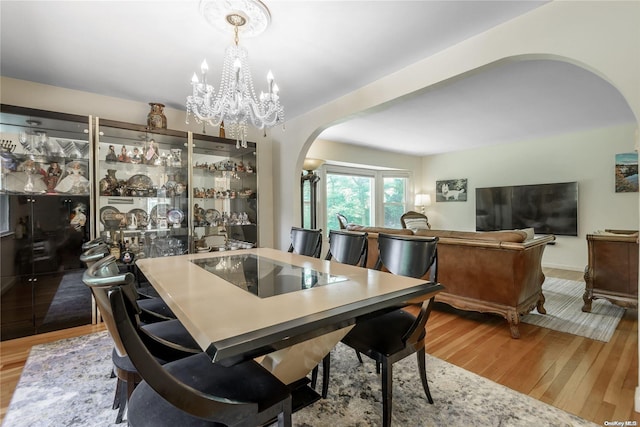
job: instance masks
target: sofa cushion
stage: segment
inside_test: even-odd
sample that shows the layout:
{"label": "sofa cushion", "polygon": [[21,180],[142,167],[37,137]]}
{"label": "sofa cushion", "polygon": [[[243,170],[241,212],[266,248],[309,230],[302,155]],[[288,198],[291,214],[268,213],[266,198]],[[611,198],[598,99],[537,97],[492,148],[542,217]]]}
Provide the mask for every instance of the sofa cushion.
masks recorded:
{"label": "sofa cushion", "polygon": [[526,241],[533,240],[535,237],[535,232],[534,228],[525,228],[518,231],[523,231],[527,234]]}
{"label": "sofa cushion", "polygon": [[404,220],[406,228],[411,230],[415,232],[415,231],[420,230],[428,230],[429,228],[427,218],[411,217],[405,217]]}

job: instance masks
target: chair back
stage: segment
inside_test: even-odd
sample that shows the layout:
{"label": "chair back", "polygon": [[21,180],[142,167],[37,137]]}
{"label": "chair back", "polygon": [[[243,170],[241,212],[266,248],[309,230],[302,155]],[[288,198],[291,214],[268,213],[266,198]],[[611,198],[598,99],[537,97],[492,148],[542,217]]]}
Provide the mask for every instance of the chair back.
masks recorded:
{"label": "chair back", "polygon": [[133,295],[135,278],[133,274],[129,272],[125,273],[120,273],[114,255],[109,255],[93,263],[83,274],[83,282],[90,288],[107,329],[113,340],[118,355],[124,357],[127,353],[117,330],[109,301],[108,292],[113,286],[124,285],[128,292],[127,296],[135,301],[136,297]]}
{"label": "chair back", "polygon": [[89,241],[82,244],[82,250],[85,251],[91,248],[104,243],[104,238],[101,236]]}
{"label": "chair back", "polygon": [[[390,272],[394,274],[416,278],[421,278],[429,271],[429,281],[437,283],[437,247],[438,237],[408,236],[379,233],[378,237],[379,251],[379,256],[376,266],[378,270],[384,267]],[[420,311],[411,327],[404,333],[401,339],[406,344],[419,342],[424,338],[425,326],[431,311],[435,297],[422,302]]]}
{"label": "chair back", "polygon": [[331,230],[329,234],[329,249],[325,258],[327,260],[335,259],[337,261],[344,264],[365,266],[366,264],[368,249],[368,233],[364,232],[353,232],[341,230]]}
{"label": "chair back", "polygon": [[379,233],[378,238],[379,256],[376,265],[376,269],[386,268],[390,272],[394,274],[416,278],[421,278],[431,269],[429,281],[437,282],[437,247],[438,237],[410,236]]}
{"label": "chair back", "polygon": [[408,211],[402,215],[400,219],[401,223],[403,229],[420,230],[431,229],[431,226],[428,221],[428,217],[424,214],[413,211]]}
{"label": "chair back", "polygon": [[[136,320],[136,313],[135,308],[125,296],[122,287],[116,286],[109,291],[110,310],[113,314],[117,331],[127,352],[129,358],[142,378],[148,385],[168,402],[179,409],[191,415],[226,425],[236,425],[242,421],[249,420],[259,412],[257,403],[240,402],[203,393],[183,383],[164,369],[154,357],[145,344],[143,334]],[[242,425],[257,425],[249,421]]]}
{"label": "chair back", "polygon": [[322,229],[307,229],[295,227],[291,227],[291,243],[288,252],[292,252],[297,254],[319,258],[321,254],[322,242]]}
{"label": "chair back", "polygon": [[84,263],[88,268],[92,265],[97,261],[103,258],[110,253],[109,246],[105,243],[100,243],[87,249],[82,253],[80,257],[80,261]]}
{"label": "chair back", "polygon": [[339,223],[340,229],[346,229],[348,224],[348,220],[343,214],[339,213],[336,214]]}

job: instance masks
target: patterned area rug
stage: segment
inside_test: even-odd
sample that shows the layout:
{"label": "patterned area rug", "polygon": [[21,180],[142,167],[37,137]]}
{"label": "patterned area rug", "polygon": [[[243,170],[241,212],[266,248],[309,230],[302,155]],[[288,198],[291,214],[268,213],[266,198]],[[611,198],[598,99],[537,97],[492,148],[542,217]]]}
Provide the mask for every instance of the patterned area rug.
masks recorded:
{"label": "patterned area rug", "polygon": [[82,277],[84,270],[66,273],[62,278],[55,295],[50,305],[43,321],[43,325],[51,323],[80,322],[80,324],[91,321],[91,290],[82,282]]}
{"label": "patterned area rug", "polygon": [[520,321],[555,330],[606,342],[610,340],[624,313],[624,308],[615,305],[606,300],[600,299],[593,301],[591,313],[582,312],[583,301],[582,297],[585,290],[585,282],[575,281],[548,277],[543,284],[542,289],[546,300],[545,303],[546,315],[539,314],[536,310],[522,317]]}
{"label": "patterned area rug", "polygon": [[[33,347],[3,424],[4,427],[77,426],[115,427],[116,411],[111,409],[116,380],[110,378],[112,345],[107,332],[103,332]],[[434,405],[428,404],[421,387],[414,356],[394,364],[393,403],[393,425],[398,426],[514,426],[596,426],[594,424],[488,380],[436,358],[427,355],[427,371]],[[353,426],[360,427],[380,425],[382,408],[381,402],[380,379],[375,373],[375,365],[369,358],[360,366],[352,350],[340,344],[332,353],[332,374],[328,398],[317,402],[293,415],[293,425],[300,427],[332,427]]]}

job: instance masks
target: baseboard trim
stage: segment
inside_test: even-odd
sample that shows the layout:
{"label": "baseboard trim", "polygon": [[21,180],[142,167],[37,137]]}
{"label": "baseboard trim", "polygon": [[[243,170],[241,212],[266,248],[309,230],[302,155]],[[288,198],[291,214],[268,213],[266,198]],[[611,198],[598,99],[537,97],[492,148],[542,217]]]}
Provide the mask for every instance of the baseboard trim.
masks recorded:
{"label": "baseboard trim", "polygon": [[544,268],[552,268],[565,270],[572,271],[582,272],[584,271],[584,267],[579,267],[568,265],[557,264],[549,263],[551,264],[546,263],[541,266]]}

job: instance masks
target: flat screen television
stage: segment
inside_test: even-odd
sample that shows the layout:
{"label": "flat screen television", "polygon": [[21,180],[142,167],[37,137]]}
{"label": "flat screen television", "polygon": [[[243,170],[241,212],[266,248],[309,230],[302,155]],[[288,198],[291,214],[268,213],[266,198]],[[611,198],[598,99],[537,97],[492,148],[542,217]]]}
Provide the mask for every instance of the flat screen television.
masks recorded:
{"label": "flat screen television", "polygon": [[578,182],[562,183],[476,188],[476,231],[489,231],[513,229],[534,228],[536,234],[549,234],[573,236],[577,236],[578,188]]}

